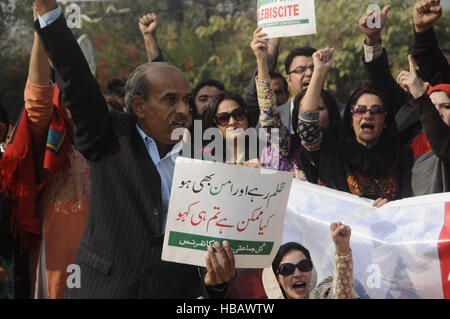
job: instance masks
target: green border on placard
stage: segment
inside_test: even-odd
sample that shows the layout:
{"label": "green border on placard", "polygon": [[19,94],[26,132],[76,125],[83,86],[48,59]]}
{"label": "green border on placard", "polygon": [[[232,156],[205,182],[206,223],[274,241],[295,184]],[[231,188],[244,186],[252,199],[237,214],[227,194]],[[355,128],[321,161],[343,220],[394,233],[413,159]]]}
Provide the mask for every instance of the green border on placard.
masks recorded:
{"label": "green border on placard", "polygon": [[[235,255],[270,255],[274,244],[274,242],[262,241],[255,241],[235,240],[205,236],[193,234],[171,231],[169,235],[168,245],[171,246],[189,249],[200,250],[206,251],[208,246],[213,246],[214,241],[221,243],[225,240],[228,241]],[[185,242],[185,245],[180,244],[181,240]]]}
{"label": "green border on placard", "polygon": [[303,19],[299,20],[294,20],[288,21],[274,22],[270,23],[260,24],[259,27],[270,27],[283,26],[292,25],[303,24],[307,24],[311,21],[308,19]]}

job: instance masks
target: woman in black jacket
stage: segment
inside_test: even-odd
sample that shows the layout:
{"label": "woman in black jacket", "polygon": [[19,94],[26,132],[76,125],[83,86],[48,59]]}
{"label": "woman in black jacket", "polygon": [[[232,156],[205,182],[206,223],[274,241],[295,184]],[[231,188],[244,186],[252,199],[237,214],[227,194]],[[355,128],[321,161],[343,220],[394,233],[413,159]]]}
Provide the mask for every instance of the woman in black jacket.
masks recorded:
{"label": "woman in black jacket", "polygon": [[366,85],[357,88],[350,97],[346,107],[340,129],[339,137],[327,130],[320,128],[318,124],[320,93],[327,73],[331,66],[334,49],[326,49],[316,52],[313,56],[315,70],[311,82],[300,107],[298,133],[302,137],[303,161],[307,178],[312,182],[311,178],[317,178],[317,183],[332,188],[375,200],[374,205],[379,207],[388,201],[410,196],[410,171],[412,160],[409,152],[402,152],[397,141],[398,135],[392,108],[386,100],[382,93],[372,86]]}

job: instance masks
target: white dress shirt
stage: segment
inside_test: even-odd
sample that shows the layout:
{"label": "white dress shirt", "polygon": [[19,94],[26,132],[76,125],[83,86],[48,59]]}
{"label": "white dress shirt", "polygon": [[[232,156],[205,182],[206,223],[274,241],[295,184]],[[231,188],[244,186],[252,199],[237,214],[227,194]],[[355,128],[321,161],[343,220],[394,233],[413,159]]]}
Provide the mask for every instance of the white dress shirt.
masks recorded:
{"label": "white dress shirt", "polygon": [[183,150],[183,140],[174,145],[171,151],[166,154],[162,159],[160,158],[157,146],[155,142],[152,138],[148,136],[136,125],[136,127],[146,146],[148,152],[160,175],[161,179],[161,184],[162,206],[163,211],[162,214],[163,219],[162,224],[162,233],[165,233],[165,228],[172,185],[172,183],[175,165],[175,161],[178,156],[182,156]]}

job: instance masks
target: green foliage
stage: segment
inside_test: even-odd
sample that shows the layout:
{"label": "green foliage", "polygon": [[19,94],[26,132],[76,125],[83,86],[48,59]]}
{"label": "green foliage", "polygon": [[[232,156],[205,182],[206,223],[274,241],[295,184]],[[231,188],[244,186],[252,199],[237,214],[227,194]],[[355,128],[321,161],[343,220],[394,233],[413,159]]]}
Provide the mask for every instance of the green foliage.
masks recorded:
{"label": "green foliage", "polygon": [[[407,56],[412,50],[413,34],[413,25],[412,14],[416,0],[400,0],[382,1],[366,0],[356,1],[334,0],[329,2],[321,1],[316,1],[317,35],[282,39],[282,51],[280,55],[280,61],[284,61],[290,49],[300,46],[311,46],[319,49],[327,47],[335,47],[335,53],[332,69],[327,77],[326,87],[335,94],[338,100],[345,102],[351,90],[358,83],[366,79],[364,69],[362,65],[363,45],[364,36],[359,29],[358,20],[364,15],[369,4],[377,3],[381,9],[388,4],[392,7],[388,14],[387,24],[382,32],[383,44],[387,51],[391,66],[392,74],[396,77],[400,71],[409,68]],[[448,34],[450,34],[450,17],[444,13],[435,25],[435,28],[441,47],[448,47]],[[280,70],[284,71],[284,66],[280,66]]]}
{"label": "green foliage", "polygon": [[29,53],[31,48],[32,34],[32,13],[31,8],[33,0],[24,0],[22,1],[16,1],[15,7],[7,1],[0,3],[0,74],[1,78],[0,85],[0,100],[5,106],[11,119],[16,119],[23,106],[23,93],[25,86],[28,70]]}
{"label": "green foliage", "polygon": [[[145,49],[138,25],[139,18],[145,13],[154,12],[159,15],[160,25],[157,35],[165,58],[184,71],[192,86],[206,78],[214,78],[222,81],[228,89],[244,93],[256,64],[250,45],[253,32],[256,27],[256,0],[171,0],[167,1],[149,0],[119,1],[96,3],[89,2],[82,4],[82,12],[92,18],[101,18],[100,22],[92,23],[84,21],[82,30],[73,29],[74,35],[88,34],[97,49],[97,78],[102,86],[112,77],[127,77],[137,65],[146,62]],[[413,35],[412,13],[415,0],[394,0],[390,1],[366,0],[353,1],[343,0],[316,1],[317,35],[289,38],[284,38],[281,43],[277,70],[284,74],[284,61],[290,50],[296,47],[309,45],[318,49],[333,46],[336,52],[332,69],[327,79],[327,88],[334,93],[338,100],[345,102],[352,87],[366,79],[362,65],[363,36],[358,27],[358,20],[365,12],[369,4],[377,3],[381,8],[388,3],[392,6],[386,26],[382,33],[383,43],[387,50],[394,77],[408,66],[407,55],[411,50]],[[0,82],[1,100],[10,107],[11,114],[17,114],[23,104],[23,89],[28,68],[28,61],[32,38],[31,8],[32,0],[18,0],[12,13],[0,5],[0,74],[5,81]],[[442,48],[449,47],[450,18],[447,11],[434,26]],[[129,12],[122,14],[111,12],[106,15],[106,9],[112,3],[116,9],[129,8]],[[8,35],[12,27],[19,29],[12,38]]]}

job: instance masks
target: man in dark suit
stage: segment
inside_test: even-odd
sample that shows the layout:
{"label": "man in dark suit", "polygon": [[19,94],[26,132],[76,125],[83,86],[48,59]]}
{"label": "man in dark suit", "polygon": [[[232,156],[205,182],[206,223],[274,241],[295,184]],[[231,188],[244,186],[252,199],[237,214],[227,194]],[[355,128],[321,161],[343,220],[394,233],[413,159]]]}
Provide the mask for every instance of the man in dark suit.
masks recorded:
{"label": "man in dark suit", "polygon": [[217,242],[215,246],[220,262],[216,258],[214,251],[210,246],[206,255],[207,273],[197,267],[162,261],[161,256],[166,218],[174,166],[173,157],[182,154],[181,142],[171,139],[173,129],[188,126],[190,90],[187,79],[180,70],[166,63],[148,63],[137,68],[130,77],[125,88],[126,104],[130,114],[108,111],[107,105],[97,82],[91,73],[88,65],[61,12],[54,0],[36,0],[35,5],[39,16],[35,26],[50,59],[60,78],[64,104],[70,110],[75,126],[75,141],[77,149],[87,158],[90,167],[91,187],[89,212],[81,244],[74,263],[81,268],[80,285],[66,290],[67,298],[196,298],[200,296],[223,297],[227,284],[235,276],[234,259],[231,248],[225,241],[223,249]]}

